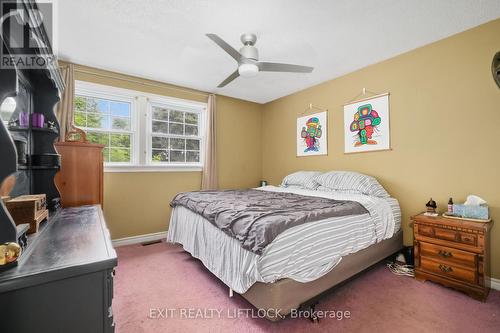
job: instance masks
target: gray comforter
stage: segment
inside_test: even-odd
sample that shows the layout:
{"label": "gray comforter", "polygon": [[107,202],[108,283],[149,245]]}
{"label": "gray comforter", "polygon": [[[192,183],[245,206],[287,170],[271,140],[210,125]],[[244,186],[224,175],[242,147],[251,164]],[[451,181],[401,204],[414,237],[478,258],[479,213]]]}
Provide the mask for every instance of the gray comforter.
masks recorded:
{"label": "gray comforter", "polygon": [[351,201],[342,201],[318,197],[305,196],[291,193],[279,193],[250,189],[248,190],[201,191],[181,193],[176,196],[171,203],[172,207],[181,205],[199,214],[230,236],[238,240],[245,249],[260,255],[266,246],[270,243],[282,232],[292,227],[306,223],[333,217],[364,214],[369,212],[360,203]]}

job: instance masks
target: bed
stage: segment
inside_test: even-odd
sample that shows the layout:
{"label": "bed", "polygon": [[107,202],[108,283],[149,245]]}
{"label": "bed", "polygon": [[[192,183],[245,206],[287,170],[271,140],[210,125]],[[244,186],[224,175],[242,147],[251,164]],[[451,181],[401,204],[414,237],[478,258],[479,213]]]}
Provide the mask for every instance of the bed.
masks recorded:
{"label": "bed", "polygon": [[[286,183],[286,177],[281,186],[266,186],[255,189],[278,196],[303,196],[316,201],[327,200],[359,203],[365,210],[356,212],[352,215],[327,217],[292,226],[281,232],[267,244],[256,251],[255,242],[247,246],[239,239],[211,221],[209,216],[203,216],[206,210],[198,207],[202,203],[174,205],[167,238],[168,242],[181,244],[186,251],[199,260],[216,276],[233,291],[238,293],[258,309],[279,309],[275,315],[267,310],[266,317],[271,320],[277,320],[330,289],[394,253],[402,249],[401,215],[398,201],[388,195],[376,196],[372,191],[367,194],[353,187],[352,181],[347,181],[348,189],[325,187],[315,182],[312,186],[300,181],[298,185]],[[334,177],[330,182],[337,184],[339,179]],[[367,184],[363,182],[361,187],[365,188]]]}

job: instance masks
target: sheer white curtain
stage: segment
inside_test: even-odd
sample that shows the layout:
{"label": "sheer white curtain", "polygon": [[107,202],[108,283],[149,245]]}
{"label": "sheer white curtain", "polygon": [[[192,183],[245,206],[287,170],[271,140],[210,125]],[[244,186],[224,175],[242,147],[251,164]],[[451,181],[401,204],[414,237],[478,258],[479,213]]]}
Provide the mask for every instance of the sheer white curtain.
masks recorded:
{"label": "sheer white curtain", "polygon": [[73,126],[74,102],[74,64],[69,64],[64,66],[60,67],[60,69],[65,86],[63,93],[59,102],[56,106],[56,116],[59,122],[60,126],[60,132],[59,141],[65,141],[66,133],[72,130]]}
{"label": "sheer white curtain", "polygon": [[202,178],[202,190],[212,190],[218,188],[218,181],[216,157],[216,95],[210,94],[208,98],[207,109],[207,124],[206,128],[205,151],[205,157],[203,173]]}

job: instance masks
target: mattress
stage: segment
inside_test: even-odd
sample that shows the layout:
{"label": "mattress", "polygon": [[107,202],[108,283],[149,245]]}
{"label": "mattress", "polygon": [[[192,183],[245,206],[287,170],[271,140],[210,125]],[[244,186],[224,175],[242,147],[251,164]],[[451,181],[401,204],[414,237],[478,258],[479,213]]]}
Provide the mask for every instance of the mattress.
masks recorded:
{"label": "mattress", "polygon": [[350,193],[307,190],[298,188],[294,189],[270,186],[257,188],[264,191],[286,192],[343,200],[351,200],[359,202],[368,210],[368,214],[330,218],[308,223],[291,228],[282,233],[266,247],[260,256],[242,248],[238,241],[224,233],[201,216],[181,206],[175,208],[172,213],[167,239],[169,242],[182,244],[183,248],[201,261],[209,270],[234,291],[243,294],[256,282],[271,283],[286,278],[301,282],[309,282],[317,279],[328,273],[341,261],[342,257],[360,250],[393,236],[400,229],[401,217],[398,201],[393,198],[382,198]]}

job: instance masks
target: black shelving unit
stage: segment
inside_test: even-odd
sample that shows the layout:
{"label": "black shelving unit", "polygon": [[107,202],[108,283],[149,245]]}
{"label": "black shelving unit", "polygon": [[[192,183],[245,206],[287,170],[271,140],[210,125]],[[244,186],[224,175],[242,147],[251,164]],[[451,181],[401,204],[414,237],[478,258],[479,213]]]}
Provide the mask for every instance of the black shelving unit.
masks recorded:
{"label": "black shelving unit", "polygon": [[[31,155],[52,155],[57,154],[54,144],[59,135],[59,124],[54,113],[54,107],[59,100],[64,87],[61,75],[57,63],[51,63],[45,68],[20,69],[16,67],[0,67],[0,106],[7,97],[13,97],[16,101],[16,108],[9,119],[1,119],[0,124],[0,183],[11,175],[15,175],[16,183],[10,195],[15,196],[26,194],[46,193],[49,209],[55,209],[60,195],[54,183],[54,178],[60,167],[56,162],[52,165],[33,165]],[[7,212],[5,205],[1,201],[0,206],[0,243],[17,240],[17,234],[16,227]],[[0,43],[4,53],[14,56],[22,54],[29,54],[34,50],[14,49],[10,48],[6,41],[17,36],[9,36],[12,20],[4,20],[1,29],[2,33]],[[35,53],[47,57],[55,57],[52,53],[49,40],[44,26],[41,25],[30,31],[47,46],[43,49],[35,49]],[[18,158],[14,140],[20,140],[26,143],[26,163],[18,165]],[[39,113],[44,115],[45,122],[54,124],[53,128],[45,127],[41,128],[33,127],[31,121],[33,113]],[[28,113],[29,127],[23,127],[12,125],[19,116],[20,111]],[[25,13],[34,13],[33,8],[38,8],[34,0],[21,0],[17,3],[25,8]],[[16,23],[27,27],[29,20],[35,19],[27,15],[26,20]],[[17,45],[30,45],[17,40]],[[0,0],[1,6],[6,0]],[[5,126],[4,121],[10,124]]]}
{"label": "black shelving unit", "polygon": [[[8,267],[4,266],[0,274],[0,332],[42,332],[104,333],[115,332],[111,305],[113,296],[113,270],[117,263],[116,253],[113,248],[100,206],[86,206],[49,211],[49,220],[41,224],[37,233],[24,237],[22,228],[16,228],[0,199],[0,243],[15,241],[26,244],[20,258]],[[16,97],[16,112],[43,113],[45,120],[55,124],[55,129],[11,126],[11,132],[0,120],[0,183],[8,176],[15,175],[17,184],[10,196],[29,193],[46,193],[48,202],[60,196],[53,182],[59,167],[58,156],[54,147],[59,131],[59,125],[53,111],[64,85],[56,65],[45,69],[25,71],[14,68],[0,68],[0,104],[8,97]],[[43,26],[36,26],[36,38],[49,46]],[[36,5],[33,0],[17,0],[14,4],[36,9]],[[25,147],[26,157],[18,158],[13,138],[22,139],[17,145],[21,152]],[[8,28],[12,20],[6,19],[0,28]],[[8,39],[8,35],[3,34],[0,46]],[[5,116],[10,110],[3,110],[0,115]],[[28,18],[29,22],[38,22],[38,19]],[[16,115],[8,116],[9,120],[16,119]],[[7,1],[0,0],[0,5]],[[26,12],[30,14],[37,11]]]}
{"label": "black shelving unit", "polygon": [[23,132],[27,133],[29,131],[29,127],[8,127],[7,129],[11,132]]}
{"label": "black shelving unit", "polygon": [[22,132],[27,133],[31,131],[32,132],[39,132],[56,135],[58,138],[59,134],[59,133],[58,129],[54,128],[50,128],[24,127],[9,127],[7,128],[9,132]]}

